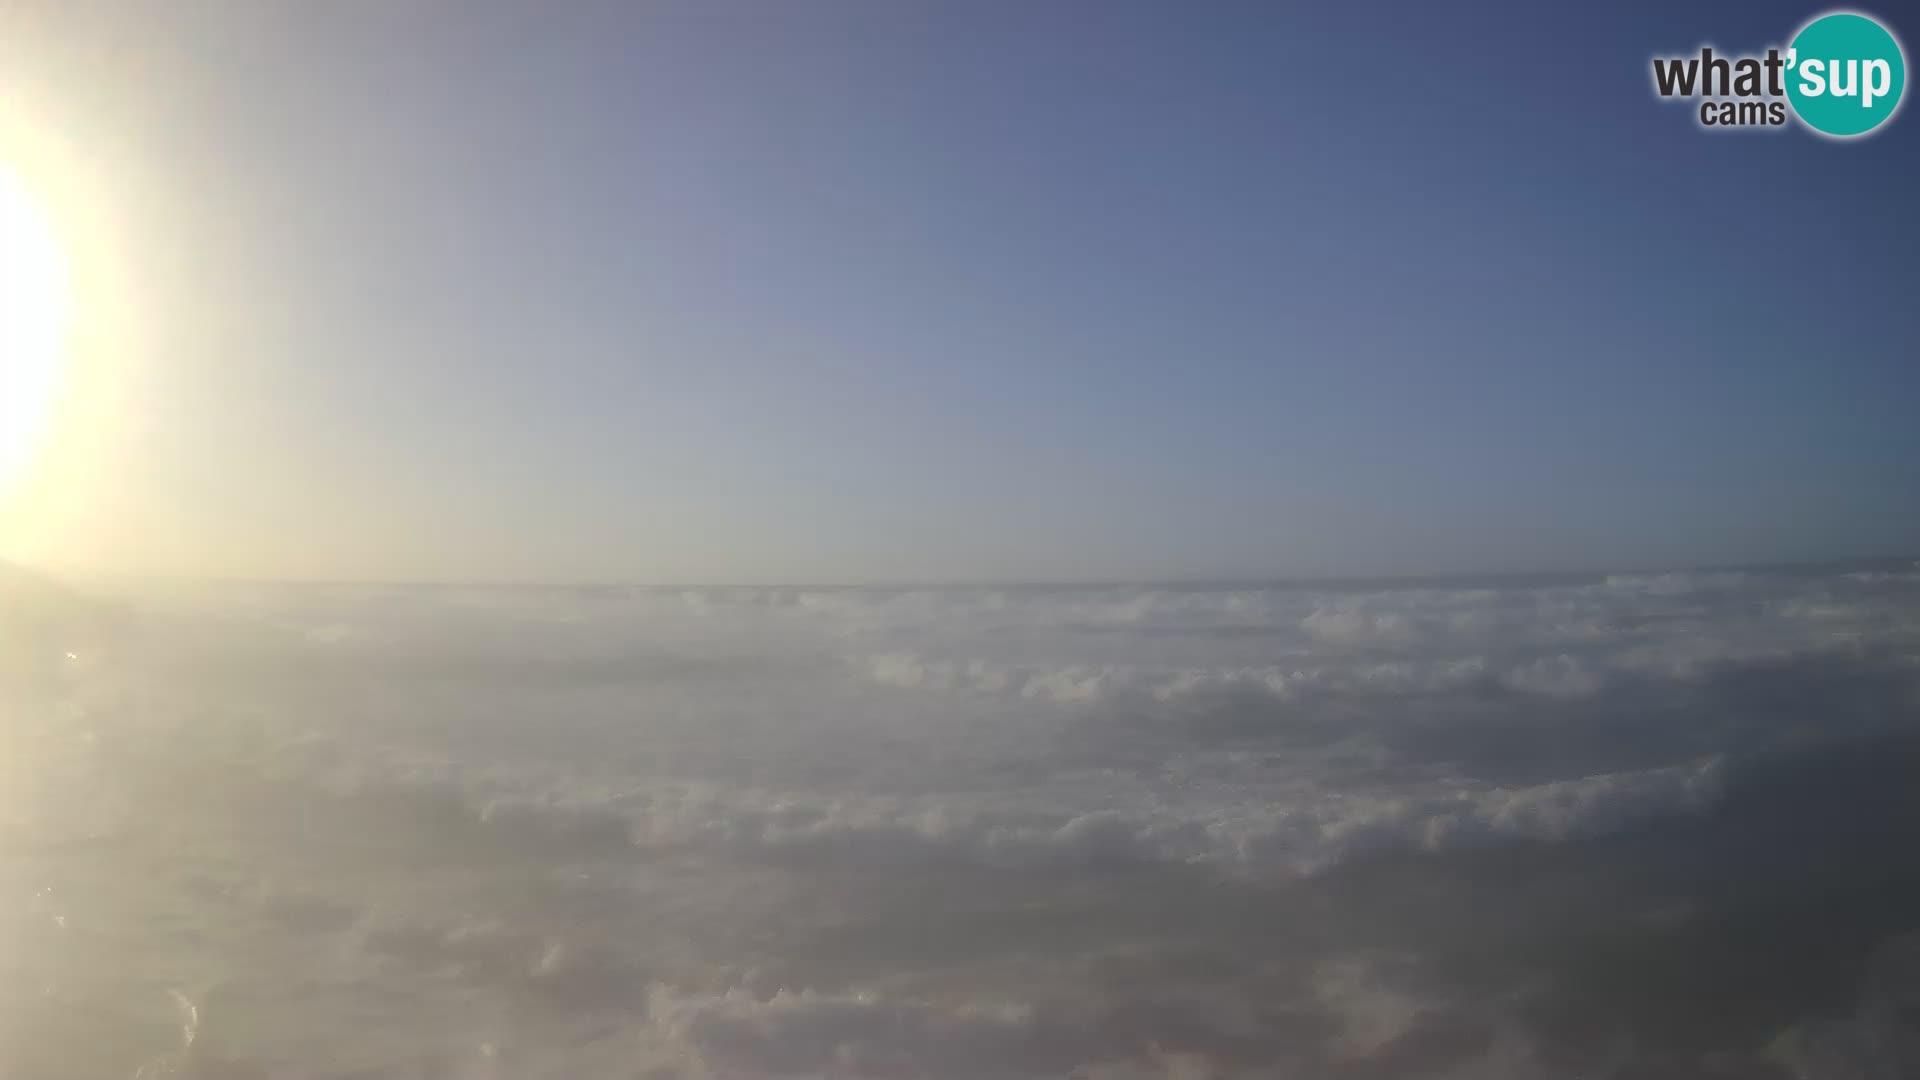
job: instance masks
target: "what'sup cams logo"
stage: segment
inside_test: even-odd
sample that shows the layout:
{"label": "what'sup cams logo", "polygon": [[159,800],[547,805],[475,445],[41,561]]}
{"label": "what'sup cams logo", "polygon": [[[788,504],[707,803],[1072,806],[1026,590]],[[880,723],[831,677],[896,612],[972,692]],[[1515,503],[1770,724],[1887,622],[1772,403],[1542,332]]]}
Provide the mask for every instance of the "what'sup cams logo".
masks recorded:
{"label": "what'sup cams logo", "polygon": [[1814,18],[1799,30],[1785,49],[1770,46],[1763,55],[1726,56],[1704,46],[1697,55],[1652,58],[1654,92],[1662,99],[1698,99],[1697,122],[1707,128],[1779,128],[1792,116],[1814,133],[1831,138],[1854,138],[1880,130],[1898,112],[1905,86],[1906,64],[1902,46],[1885,23],[1855,12],[1831,12]]}

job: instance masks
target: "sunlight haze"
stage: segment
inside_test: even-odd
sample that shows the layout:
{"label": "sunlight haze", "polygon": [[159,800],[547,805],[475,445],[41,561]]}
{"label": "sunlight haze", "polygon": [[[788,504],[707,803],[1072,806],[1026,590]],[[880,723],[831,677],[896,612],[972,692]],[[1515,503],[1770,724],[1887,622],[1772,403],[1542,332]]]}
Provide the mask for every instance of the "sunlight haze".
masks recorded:
{"label": "sunlight haze", "polygon": [[1906,79],[1911,10],[1823,12],[1795,0],[1260,0],[0,0],[0,1080],[1892,1080],[1920,1077],[1920,123]]}

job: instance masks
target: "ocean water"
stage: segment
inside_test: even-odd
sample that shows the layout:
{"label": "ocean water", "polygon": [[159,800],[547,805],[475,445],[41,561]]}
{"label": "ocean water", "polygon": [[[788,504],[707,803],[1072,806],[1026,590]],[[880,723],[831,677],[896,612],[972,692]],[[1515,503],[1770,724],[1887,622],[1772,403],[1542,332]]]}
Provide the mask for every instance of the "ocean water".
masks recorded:
{"label": "ocean water", "polygon": [[1469,581],[1086,587],[581,589],[265,585],[63,586],[10,570],[0,581],[0,1075],[43,1077],[1235,1078],[1920,1076],[1920,565],[1857,566]]}

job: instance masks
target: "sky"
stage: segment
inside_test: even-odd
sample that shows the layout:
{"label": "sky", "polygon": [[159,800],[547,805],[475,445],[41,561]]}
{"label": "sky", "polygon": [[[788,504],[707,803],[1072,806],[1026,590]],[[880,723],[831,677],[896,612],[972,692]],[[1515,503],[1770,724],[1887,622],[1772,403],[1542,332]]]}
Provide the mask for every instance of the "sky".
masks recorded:
{"label": "sky", "polygon": [[360,580],[723,582],[969,581],[1422,575],[1814,560],[1920,553],[1920,216],[1913,201],[1920,123],[1907,108],[1881,134],[1843,145],[1801,131],[1709,132],[1649,88],[1652,55],[1779,46],[1820,7],[1793,4],[673,3],[26,3],[0,11],[0,154],[45,190],[70,244],[78,300],[67,393],[31,474],[0,511],[0,556],[80,573]]}

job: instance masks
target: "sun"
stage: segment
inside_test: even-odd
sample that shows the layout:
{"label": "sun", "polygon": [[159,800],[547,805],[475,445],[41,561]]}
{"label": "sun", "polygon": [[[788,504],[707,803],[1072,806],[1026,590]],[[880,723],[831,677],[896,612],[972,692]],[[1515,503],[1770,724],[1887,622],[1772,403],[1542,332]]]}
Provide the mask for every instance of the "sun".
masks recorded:
{"label": "sun", "polygon": [[19,482],[50,423],[64,368],[64,344],[70,312],[68,264],[53,219],[21,179],[0,162],[0,495]]}

